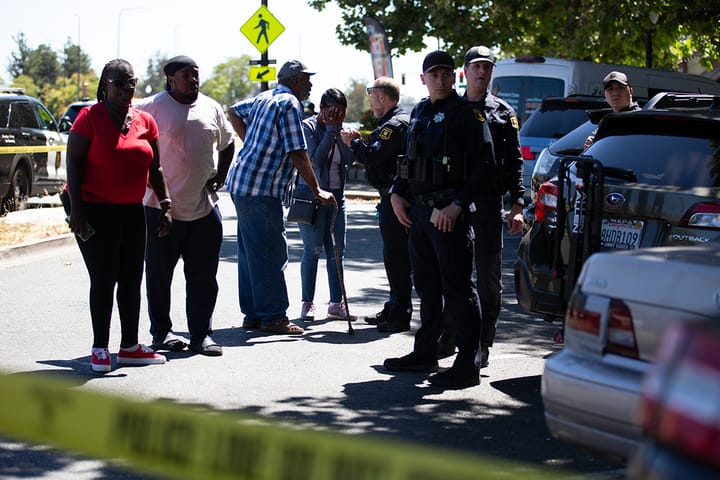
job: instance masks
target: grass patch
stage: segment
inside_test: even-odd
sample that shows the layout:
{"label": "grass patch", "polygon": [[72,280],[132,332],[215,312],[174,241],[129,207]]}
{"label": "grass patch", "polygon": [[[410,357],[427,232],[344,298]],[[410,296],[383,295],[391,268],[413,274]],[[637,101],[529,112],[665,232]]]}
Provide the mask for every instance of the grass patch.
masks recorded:
{"label": "grass patch", "polygon": [[49,238],[55,236],[70,233],[68,225],[64,223],[55,225],[24,223],[9,223],[0,218],[0,247],[5,246],[17,245]]}

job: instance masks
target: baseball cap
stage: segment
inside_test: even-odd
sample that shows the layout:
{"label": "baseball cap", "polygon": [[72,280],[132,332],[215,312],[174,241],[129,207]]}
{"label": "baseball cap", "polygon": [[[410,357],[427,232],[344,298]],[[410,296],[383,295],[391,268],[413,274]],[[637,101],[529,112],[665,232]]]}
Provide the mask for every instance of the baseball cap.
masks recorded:
{"label": "baseball cap", "polygon": [[494,56],[491,51],[488,47],[484,46],[473,46],[465,53],[464,62],[465,65],[482,61],[488,62],[495,66]]}
{"label": "baseball cap", "polygon": [[277,75],[278,80],[288,80],[293,78],[297,76],[302,73],[310,75],[314,75],[316,72],[309,71],[307,67],[301,62],[297,60],[289,60],[283,65]]}
{"label": "baseball cap", "polygon": [[168,76],[174,75],[177,71],[189,66],[194,67],[198,66],[196,62],[191,58],[184,55],[179,55],[181,56],[176,56],[168,60],[163,68],[163,72]]}
{"label": "baseball cap", "polygon": [[428,54],[427,54],[423,62],[422,69],[423,67],[423,73],[430,71],[435,68],[441,67],[448,68],[454,71],[455,67],[454,62],[451,56],[447,52],[441,51],[434,51]]}
{"label": "baseball cap", "polygon": [[616,82],[624,86],[628,86],[629,82],[627,77],[624,73],[616,71],[611,71],[603,80],[603,89],[606,89],[610,82]]}

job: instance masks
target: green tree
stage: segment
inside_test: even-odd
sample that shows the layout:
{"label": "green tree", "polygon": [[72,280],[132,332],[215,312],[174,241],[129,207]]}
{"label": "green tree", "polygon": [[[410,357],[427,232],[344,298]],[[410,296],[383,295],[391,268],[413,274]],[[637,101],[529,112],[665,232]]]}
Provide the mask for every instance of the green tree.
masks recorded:
{"label": "green tree", "polygon": [[[706,67],[720,56],[720,11],[715,0],[573,0],[565,2],[549,2],[541,0],[506,0],[501,2],[486,0],[440,0],[433,2],[377,0],[334,0],[342,10],[343,21],[335,30],[342,44],[366,50],[368,41],[363,21],[365,15],[374,15],[384,26],[394,55],[422,50],[428,37],[438,38],[444,48],[459,60],[470,45],[484,44],[499,50],[503,57],[531,54],[643,66],[645,62],[645,43],[648,31],[653,33],[654,66],[674,69],[681,61],[698,54]],[[310,7],[322,10],[330,0],[308,0]],[[653,26],[649,18],[649,11],[659,14],[657,24]]]}
{"label": "green tree", "polygon": [[[226,62],[216,65],[211,74],[206,81],[201,84],[201,91],[217,101],[226,109],[236,101],[259,93],[260,89],[260,83],[253,83],[249,81],[249,62],[252,58],[248,55],[244,55],[228,59]],[[202,78],[204,72],[200,72]]]}
{"label": "green tree", "polygon": [[40,92],[40,88],[36,85],[32,78],[25,74],[21,74],[15,77],[14,76],[11,86],[13,88],[22,88],[25,94],[30,96],[39,97]]}
{"label": "green tree", "polygon": [[69,37],[63,49],[61,64],[61,72],[65,77],[70,78],[79,74],[87,74],[91,68],[91,64],[89,56],[77,45],[72,43]]}
{"label": "green tree", "polygon": [[32,49],[28,45],[24,33],[19,33],[12,39],[17,43],[18,50],[11,53],[11,59],[8,70],[12,78],[16,78],[25,73],[26,63]]}
{"label": "green tree", "polygon": [[36,84],[42,88],[47,88],[54,84],[60,73],[60,65],[57,53],[52,50],[50,46],[46,44],[42,44],[35,49],[31,51],[27,59],[24,73],[31,77]]}
{"label": "green tree", "polygon": [[348,104],[346,112],[346,121],[355,122],[360,122],[363,112],[367,111],[369,107],[369,98],[366,91],[367,82],[364,80],[355,80],[353,79],[345,92],[344,91]]}
{"label": "green tree", "polygon": [[137,95],[144,96],[158,93],[165,90],[166,82],[166,77],[163,72],[163,69],[168,59],[167,55],[163,54],[157,50],[153,57],[149,58],[148,61],[146,71],[146,77],[139,82],[136,90]]}

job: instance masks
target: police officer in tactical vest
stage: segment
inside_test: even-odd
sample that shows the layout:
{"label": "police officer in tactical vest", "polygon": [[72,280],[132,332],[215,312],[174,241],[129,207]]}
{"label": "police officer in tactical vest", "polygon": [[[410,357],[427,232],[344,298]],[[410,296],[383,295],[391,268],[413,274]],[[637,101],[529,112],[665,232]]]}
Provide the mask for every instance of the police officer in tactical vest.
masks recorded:
{"label": "police officer in tactical vest", "polygon": [[[521,233],[523,224],[524,188],[522,182],[522,160],[519,144],[517,116],[513,108],[506,102],[490,93],[488,89],[495,63],[491,50],[485,46],[474,46],[465,53],[464,70],[467,86],[464,98],[472,102],[477,102],[483,110],[492,136],[496,166],[499,172],[497,187],[487,191],[480,191],[471,207],[473,228],[475,236],[475,259],[477,286],[482,312],[481,347],[477,362],[481,369],[489,364],[489,349],[493,345],[497,321],[501,308],[501,260],[503,241],[503,220],[507,221],[509,235]],[[444,356],[454,352],[454,328],[451,316],[446,312],[444,329],[439,350]],[[503,217],[504,212],[503,195],[509,193],[510,211]]]}
{"label": "police officer in tactical vest", "polygon": [[391,189],[391,203],[400,223],[410,228],[410,254],[415,287],[420,299],[421,328],[416,332],[413,351],[402,357],[385,359],[384,367],[391,371],[436,372],[438,368],[436,353],[438,339],[442,330],[442,313],[444,304],[456,321],[458,353],[451,368],[430,376],[428,380],[435,385],[448,388],[464,388],[480,384],[479,372],[475,359],[479,342],[481,317],[477,293],[472,279],[473,249],[471,222],[468,208],[479,191],[491,189],[496,177],[491,138],[482,109],[476,104],[462,100],[454,90],[454,61],[448,53],[436,50],[425,57],[421,79],[428,89],[429,96],[416,105],[412,112],[407,137],[406,156],[398,163],[398,176]]}

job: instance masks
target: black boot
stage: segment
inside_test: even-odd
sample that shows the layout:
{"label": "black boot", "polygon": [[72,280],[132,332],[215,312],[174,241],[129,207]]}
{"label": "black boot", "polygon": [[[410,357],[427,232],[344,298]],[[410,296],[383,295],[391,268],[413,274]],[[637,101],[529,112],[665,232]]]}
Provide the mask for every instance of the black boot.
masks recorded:
{"label": "black boot", "polygon": [[436,372],[438,369],[437,359],[433,358],[424,358],[413,352],[402,357],[392,358],[386,359],[383,364],[385,368],[390,371],[428,372]]}
{"label": "black boot", "polygon": [[451,368],[435,374],[428,377],[428,381],[435,386],[451,389],[461,389],[479,385],[480,383],[479,369],[475,367],[469,368],[463,368],[453,365]]}
{"label": "black boot", "polygon": [[377,325],[377,329],[379,332],[390,333],[396,333],[408,331],[410,330],[411,313],[410,309],[403,309],[403,307],[395,307],[391,309],[389,314],[384,322]]}
{"label": "black boot", "polygon": [[381,311],[374,315],[365,317],[364,320],[367,324],[373,325],[377,325],[385,321],[390,311],[390,304],[386,303]]}

